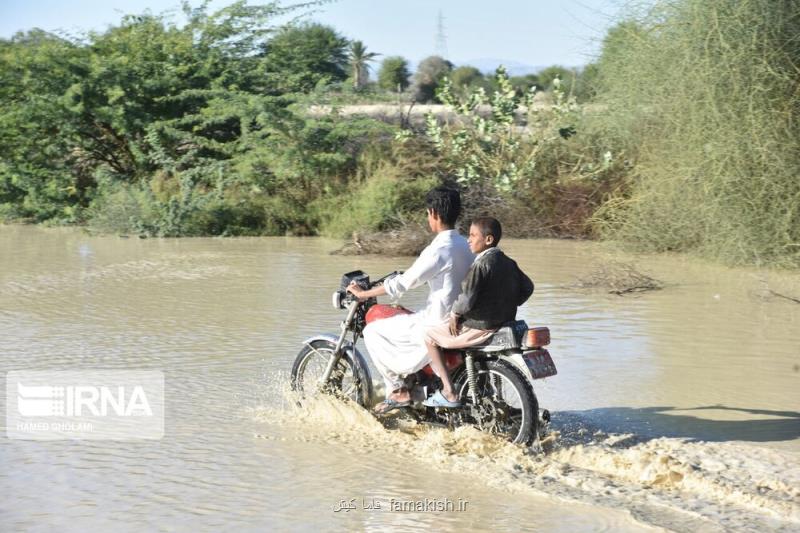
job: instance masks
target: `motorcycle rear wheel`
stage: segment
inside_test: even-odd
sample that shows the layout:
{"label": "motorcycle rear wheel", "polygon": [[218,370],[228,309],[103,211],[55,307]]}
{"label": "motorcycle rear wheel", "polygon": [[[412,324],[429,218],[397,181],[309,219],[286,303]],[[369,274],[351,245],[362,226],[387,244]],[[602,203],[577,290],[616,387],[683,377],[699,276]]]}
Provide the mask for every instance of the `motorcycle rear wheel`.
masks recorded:
{"label": "motorcycle rear wheel", "polygon": [[460,411],[461,423],[474,425],[483,431],[504,436],[514,443],[530,445],[537,436],[538,424],[538,401],[534,392],[527,379],[512,364],[502,360],[491,360],[476,363],[477,385],[477,405],[475,405],[469,392],[468,373],[463,365],[454,377],[453,382],[463,407]]}
{"label": "motorcycle rear wheel", "polygon": [[368,400],[368,390],[363,379],[359,374],[349,354],[342,354],[327,384],[321,387],[320,380],[335,350],[335,343],[325,340],[315,340],[302,348],[295,359],[291,373],[291,389],[304,397],[310,397],[322,393],[329,393],[337,397],[353,401],[365,407]]}

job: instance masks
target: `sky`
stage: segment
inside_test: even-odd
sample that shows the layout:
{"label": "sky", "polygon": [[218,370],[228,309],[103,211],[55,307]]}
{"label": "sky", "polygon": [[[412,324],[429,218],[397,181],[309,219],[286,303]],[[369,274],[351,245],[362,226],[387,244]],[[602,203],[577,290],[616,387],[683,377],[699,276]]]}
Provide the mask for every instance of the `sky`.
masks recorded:
{"label": "sky", "polygon": [[[332,26],[348,38],[362,40],[369,50],[385,55],[400,55],[414,62],[441,51],[437,38],[438,18],[442,13],[447,58],[457,64],[475,63],[479,60],[496,59],[532,66],[552,65],[579,66],[586,64],[598,53],[605,30],[617,19],[623,0],[338,0],[317,8],[311,19]],[[139,13],[149,10],[155,14],[174,8],[176,21],[181,21],[179,1],[129,0],[0,0],[0,37],[8,38],[17,31],[38,27],[49,31],[62,30],[73,33],[85,30],[103,30],[119,21],[123,14]],[[211,10],[228,5],[231,0],[211,0]]]}

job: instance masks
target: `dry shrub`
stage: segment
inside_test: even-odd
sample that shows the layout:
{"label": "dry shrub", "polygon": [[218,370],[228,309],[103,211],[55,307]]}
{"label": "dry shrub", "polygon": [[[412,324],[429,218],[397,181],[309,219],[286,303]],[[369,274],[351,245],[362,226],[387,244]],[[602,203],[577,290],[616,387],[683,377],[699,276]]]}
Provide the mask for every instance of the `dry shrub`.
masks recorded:
{"label": "dry shrub", "polygon": [[420,224],[409,224],[402,227],[386,231],[361,234],[354,231],[351,241],[347,243],[341,248],[331,253],[335,255],[360,255],[377,254],[391,256],[417,256],[432,241],[432,235]]}
{"label": "dry shrub", "polygon": [[[571,168],[547,169],[546,178],[536,181],[509,194],[499,192],[488,185],[470,187],[462,193],[464,208],[462,220],[466,223],[477,216],[493,216],[501,222],[504,235],[517,238],[565,238],[584,239],[596,237],[594,229],[590,222],[592,216],[612,190],[618,186],[620,171],[609,172],[600,179],[584,179]],[[566,160],[569,156],[561,155]]]}
{"label": "dry shrub", "polygon": [[588,275],[578,280],[574,287],[589,289],[602,289],[611,294],[622,295],[664,289],[664,283],[641,272],[633,264],[617,262],[610,262],[601,265]]}

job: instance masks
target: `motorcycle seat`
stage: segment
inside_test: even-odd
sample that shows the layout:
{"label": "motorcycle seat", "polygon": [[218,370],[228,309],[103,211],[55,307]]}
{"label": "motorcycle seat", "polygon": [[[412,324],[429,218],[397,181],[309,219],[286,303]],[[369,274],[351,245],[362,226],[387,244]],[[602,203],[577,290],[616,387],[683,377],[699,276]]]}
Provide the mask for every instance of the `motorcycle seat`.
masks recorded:
{"label": "motorcycle seat", "polygon": [[493,352],[517,348],[521,347],[528,330],[527,322],[520,320],[504,323],[493,335],[481,344],[470,347],[471,349],[486,352]]}

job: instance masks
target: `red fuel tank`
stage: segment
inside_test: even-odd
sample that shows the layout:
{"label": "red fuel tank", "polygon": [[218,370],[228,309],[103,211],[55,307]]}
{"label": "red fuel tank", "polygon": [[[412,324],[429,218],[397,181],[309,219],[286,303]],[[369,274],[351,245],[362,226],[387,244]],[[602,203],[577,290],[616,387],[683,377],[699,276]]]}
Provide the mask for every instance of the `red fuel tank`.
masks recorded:
{"label": "red fuel tank", "polygon": [[377,320],[388,318],[399,315],[408,314],[412,314],[412,312],[406,308],[398,305],[374,304],[367,312],[365,319],[367,324]]}

